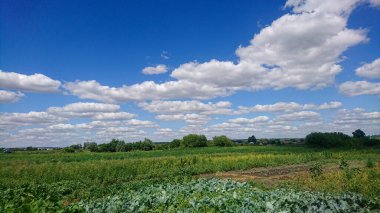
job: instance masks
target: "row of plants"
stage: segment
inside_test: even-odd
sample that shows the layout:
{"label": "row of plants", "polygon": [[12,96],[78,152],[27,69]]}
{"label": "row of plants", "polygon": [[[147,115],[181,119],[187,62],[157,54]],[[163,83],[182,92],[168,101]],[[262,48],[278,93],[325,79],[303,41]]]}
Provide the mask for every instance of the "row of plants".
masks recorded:
{"label": "row of plants", "polygon": [[[6,190],[0,192],[1,199],[0,204],[0,212],[120,212],[375,212],[379,210],[380,206],[377,202],[369,198],[365,198],[359,195],[351,193],[335,194],[289,189],[284,188],[264,191],[253,187],[247,183],[236,182],[231,180],[203,179],[198,179],[187,182],[160,184],[155,184],[142,187],[138,189],[129,189],[116,192],[114,194],[96,199],[70,200],[61,200],[56,196],[52,196],[46,195],[44,191],[48,191],[52,189],[41,187],[35,189],[29,188],[21,189],[17,191]],[[62,190],[70,190],[62,188],[62,186],[57,186],[57,194],[62,194]],[[40,196],[33,196],[34,191],[38,191]]]}

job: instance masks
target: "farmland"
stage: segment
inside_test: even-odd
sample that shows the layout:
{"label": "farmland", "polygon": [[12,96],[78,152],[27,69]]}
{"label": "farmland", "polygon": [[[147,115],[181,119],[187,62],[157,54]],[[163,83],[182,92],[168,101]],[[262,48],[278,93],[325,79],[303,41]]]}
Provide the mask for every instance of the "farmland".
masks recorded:
{"label": "farmland", "polygon": [[[109,203],[108,199],[116,199],[119,204],[115,204],[115,211],[126,211],[121,203],[134,201],[129,199],[130,194],[137,190],[142,197],[147,190],[155,191],[154,186],[168,188],[195,187],[200,184],[218,187],[224,184],[236,185],[236,193],[247,193],[254,189],[259,190],[259,194],[243,196],[263,196],[276,197],[278,193],[285,193],[292,197],[296,193],[312,193],[307,195],[312,197],[315,193],[322,192],[326,194],[315,194],[316,197],[343,196],[347,193],[355,193],[362,197],[353,199],[362,199],[363,208],[378,208],[380,191],[380,173],[378,163],[380,159],[380,150],[376,148],[320,150],[303,147],[281,146],[235,146],[228,147],[180,148],[168,150],[139,151],[116,153],[93,153],[89,152],[65,153],[60,150],[46,151],[22,152],[0,155],[0,170],[1,196],[0,209],[5,212],[24,211],[34,212],[63,210],[68,212],[83,211],[87,208],[94,208],[94,201]],[[242,180],[232,177],[235,181],[246,182],[242,185],[217,175],[223,172],[244,171],[252,169],[266,169],[286,167],[294,165],[305,165],[307,169],[300,175],[270,184],[251,178]],[[192,208],[204,208],[200,206],[196,207],[177,198],[169,202],[166,207],[174,211],[181,210],[186,211]],[[317,165],[322,172],[313,178],[309,170]],[[346,168],[338,169],[334,172],[322,171],[334,165],[337,169],[343,162]],[[211,196],[197,194],[200,199],[210,199],[215,195]],[[259,206],[272,201],[263,199],[255,208]],[[211,211],[220,211],[221,206],[204,210]],[[158,204],[157,209],[165,209],[165,203]],[[203,181],[193,182],[199,179],[212,179]],[[150,207],[143,204],[148,208],[155,209],[154,205]]]}

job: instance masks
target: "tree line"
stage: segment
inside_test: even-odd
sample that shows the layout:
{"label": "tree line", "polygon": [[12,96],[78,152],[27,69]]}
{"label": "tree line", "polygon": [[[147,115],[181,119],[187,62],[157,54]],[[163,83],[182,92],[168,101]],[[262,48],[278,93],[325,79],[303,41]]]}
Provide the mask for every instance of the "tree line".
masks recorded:
{"label": "tree line", "polygon": [[146,138],[142,141],[131,143],[126,143],[125,141],[117,139],[113,139],[108,143],[98,144],[94,142],[85,142],[83,145],[79,144],[69,146],[64,148],[64,151],[69,152],[74,152],[78,150],[88,150],[92,152],[125,152],[139,150],[145,151],[166,149],[184,147],[197,147],[218,146],[222,147],[227,146],[233,146],[236,144],[230,139],[224,135],[220,136],[216,136],[210,141],[208,141],[205,135],[191,134],[185,136],[181,139],[175,139],[169,143],[161,144],[153,143],[150,139]]}
{"label": "tree line", "polygon": [[360,128],[352,132],[352,137],[343,133],[339,132],[330,132],[326,133],[318,132],[311,133],[306,136],[305,141],[306,145],[313,147],[324,148],[345,147],[349,147],[372,146],[376,146],[380,145],[380,140],[378,139],[368,137]]}

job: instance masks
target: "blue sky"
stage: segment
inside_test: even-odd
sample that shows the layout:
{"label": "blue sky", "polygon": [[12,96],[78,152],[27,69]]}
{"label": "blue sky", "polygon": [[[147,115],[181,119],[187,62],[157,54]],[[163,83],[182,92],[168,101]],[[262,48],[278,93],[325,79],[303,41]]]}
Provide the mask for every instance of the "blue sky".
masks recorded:
{"label": "blue sky", "polygon": [[373,0],[319,1],[315,0],[261,1],[74,1],[1,1],[0,24],[0,131],[0,146],[62,146],[91,140],[102,143],[114,138],[135,141],[147,137],[157,141],[169,141],[189,133],[205,134],[209,138],[215,135],[226,135],[232,138],[245,138],[253,134],[259,137],[302,137],[313,131],[341,131],[349,134],[359,127],[369,134],[380,134],[380,26],[380,1]]}

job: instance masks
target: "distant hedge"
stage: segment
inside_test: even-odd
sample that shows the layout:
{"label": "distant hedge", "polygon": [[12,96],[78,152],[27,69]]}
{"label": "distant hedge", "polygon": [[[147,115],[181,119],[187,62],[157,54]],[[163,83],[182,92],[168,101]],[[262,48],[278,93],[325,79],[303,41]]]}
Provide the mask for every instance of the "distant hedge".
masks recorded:
{"label": "distant hedge", "polygon": [[306,136],[305,141],[306,145],[313,147],[329,148],[338,147],[348,147],[369,146],[373,146],[380,145],[380,140],[370,138],[365,136],[357,137],[350,137],[350,136],[340,132],[331,132],[325,133],[319,132],[315,132]]}

